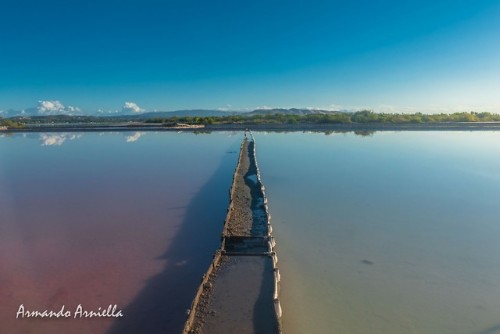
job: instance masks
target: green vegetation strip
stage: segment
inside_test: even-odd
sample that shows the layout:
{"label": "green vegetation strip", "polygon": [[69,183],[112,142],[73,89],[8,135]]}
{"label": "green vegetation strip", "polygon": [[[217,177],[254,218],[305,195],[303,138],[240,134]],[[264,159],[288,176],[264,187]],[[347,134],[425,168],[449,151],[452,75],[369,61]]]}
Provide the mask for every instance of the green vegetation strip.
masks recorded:
{"label": "green vegetation strip", "polygon": [[153,117],[150,112],[148,117],[139,115],[107,117],[97,116],[78,116],[60,115],[48,116],[14,117],[7,119],[0,118],[0,126],[5,126],[12,129],[25,127],[48,125],[72,125],[76,124],[85,125],[115,125],[121,123],[133,122],[147,124],[154,124],[166,127],[174,127],[180,124],[195,125],[215,125],[234,124],[249,125],[272,124],[392,124],[408,124],[464,122],[468,123],[481,122],[500,122],[500,114],[485,112],[463,112],[448,114],[429,114],[417,113],[409,114],[387,113],[378,113],[368,110],[353,112],[319,111],[303,114],[294,114],[284,111],[266,114],[248,114],[242,113],[237,115],[199,117]]}
{"label": "green vegetation strip", "polygon": [[465,112],[449,114],[424,114],[420,113],[410,114],[399,114],[377,113],[370,111],[365,110],[352,113],[346,113],[342,112],[332,113],[315,113],[304,115],[295,115],[280,113],[265,115],[256,115],[252,116],[236,115],[220,117],[192,117],[154,118],[144,121],[148,123],[156,123],[169,124],[178,122],[192,124],[245,124],[249,125],[266,124],[334,124],[357,123],[431,123],[454,122],[500,122],[500,114],[494,114],[486,112],[479,113],[475,112]]}

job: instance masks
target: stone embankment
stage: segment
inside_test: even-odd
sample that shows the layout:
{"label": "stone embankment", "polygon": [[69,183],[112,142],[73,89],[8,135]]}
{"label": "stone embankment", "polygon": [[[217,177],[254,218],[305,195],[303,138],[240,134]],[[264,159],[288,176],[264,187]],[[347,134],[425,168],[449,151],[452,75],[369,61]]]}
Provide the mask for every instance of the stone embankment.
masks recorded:
{"label": "stone embankment", "polygon": [[265,192],[256,159],[254,138],[251,132],[245,134],[231,188],[229,206],[223,228],[221,246],[216,252],[212,263],[203,278],[188,315],[184,330],[184,334],[193,333],[281,333],[281,306],[279,300],[279,288],[280,277],[277,265],[278,261],[275,250],[275,241],[272,236],[271,217],[269,213]]}

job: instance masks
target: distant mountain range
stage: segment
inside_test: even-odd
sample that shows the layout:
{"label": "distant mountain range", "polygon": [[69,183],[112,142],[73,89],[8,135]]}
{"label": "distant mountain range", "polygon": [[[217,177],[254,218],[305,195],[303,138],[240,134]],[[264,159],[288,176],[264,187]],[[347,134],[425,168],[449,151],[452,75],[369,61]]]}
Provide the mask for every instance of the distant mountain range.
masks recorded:
{"label": "distant mountain range", "polygon": [[276,108],[272,109],[257,109],[253,111],[245,113],[248,115],[269,115],[278,114],[297,115],[320,114],[335,114],[340,112],[338,111],[334,111],[314,109],[304,109],[292,108],[288,109],[280,108]]}
{"label": "distant mountain range", "polygon": [[136,118],[146,119],[157,118],[184,117],[204,117],[223,116],[238,115],[243,114],[242,112],[232,111],[211,110],[207,109],[195,109],[191,110],[164,111],[148,112],[131,115],[126,115]]}
{"label": "distant mountain range", "polygon": [[36,108],[28,108],[30,109],[22,110],[16,110],[12,109],[4,110],[0,110],[0,117],[5,118],[21,116],[34,116],[38,114],[38,112]]}
{"label": "distant mountain range", "polygon": [[6,118],[15,117],[38,117],[61,116],[105,117],[103,118],[116,117],[121,118],[123,117],[135,119],[147,119],[159,117],[159,118],[178,117],[192,116],[195,117],[224,116],[238,114],[240,112],[213,110],[205,110],[201,109],[191,110],[165,111],[134,113],[99,113],[101,112],[93,113],[82,112],[74,113],[56,113],[48,114],[40,113],[37,108],[30,108],[22,110],[15,110],[11,109],[3,111],[0,111],[0,117]]}
{"label": "distant mountain range", "polygon": [[206,109],[181,110],[173,111],[162,111],[127,114],[88,114],[80,112],[79,114],[46,115],[40,114],[36,108],[30,108],[20,111],[13,110],[1,111],[0,113],[0,117],[7,118],[37,118],[65,116],[62,118],[76,117],[117,118],[121,119],[142,120],[157,118],[186,117],[219,117],[237,115],[243,116],[266,115],[278,114],[297,115],[320,114],[335,114],[340,112],[338,111],[334,111],[311,109],[305,109],[293,108],[287,109],[283,108],[267,109],[257,109],[249,112],[235,111],[226,111]]}

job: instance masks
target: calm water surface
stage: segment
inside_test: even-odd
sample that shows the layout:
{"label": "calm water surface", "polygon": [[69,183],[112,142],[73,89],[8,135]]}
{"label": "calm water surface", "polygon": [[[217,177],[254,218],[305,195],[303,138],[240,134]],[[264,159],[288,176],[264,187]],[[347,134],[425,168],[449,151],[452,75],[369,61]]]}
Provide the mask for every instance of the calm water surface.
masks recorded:
{"label": "calm water surface", "polygon": [[[228,202],[228,193],[242,135],[227,133],[196,135],[189,133],[129,133],[20,134],[0,137],[0,333],[174,333],[180,331],[200,280],[220,242],[220,234]],[[118,321],[104,319],[14,319],[20,304],[31,310],[59,310],[62,305],[73,312],[79,303],[88,311],[116,303],[126,316]]]}
{"label": "calm water surface", "polygon": [[[285,333],[467,333],[490,334],[500,332],[500,132],[398,132],[363,137],[350,134],[256,133],[257,155],[269,199],[278,246],[282,284],[281,294]],[[40,134],[0,136],[0,333],[138,333],[179,332],[201,277],[218,245],[241,134],[132,133]],[[126,315],[121,320],[14,319],[20,303],[31,309],[58,309],[63,305],[73,310],[78,303],[89,309],[117,303]]]}
{"label": "calm water surface", "polygon": [[276,134],[256,133],[257,154],[273,217],[274,234],[277,239],[282,281],[282,301],[285,333],[463,333],[492,334],[500,331],[500,132],[401,132],[396,133],[380,133],[367,137],[350,134]]}

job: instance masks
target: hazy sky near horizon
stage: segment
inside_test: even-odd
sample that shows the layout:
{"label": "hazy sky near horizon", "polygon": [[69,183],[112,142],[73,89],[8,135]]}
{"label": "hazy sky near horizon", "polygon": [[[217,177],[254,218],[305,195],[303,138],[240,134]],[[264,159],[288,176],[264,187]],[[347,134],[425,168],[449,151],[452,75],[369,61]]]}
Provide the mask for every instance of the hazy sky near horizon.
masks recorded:
{"label": "hazy sky near horizon", "polygon": [[500,112],[500,1],[427,0],[417,1],[392,0],[372,1],[257,0],[249,1],[219,0],[205,1],[183,0],[43,0],[0,0],[0,110],[32,108],[42,101],[54,101],[86,111],[105,110],[121,110],[126,101],[145,111],[202,108],[253,109],[259,107],[305,107],[339,109],[371,108],[377,111],[428,112],[471,110]]}

